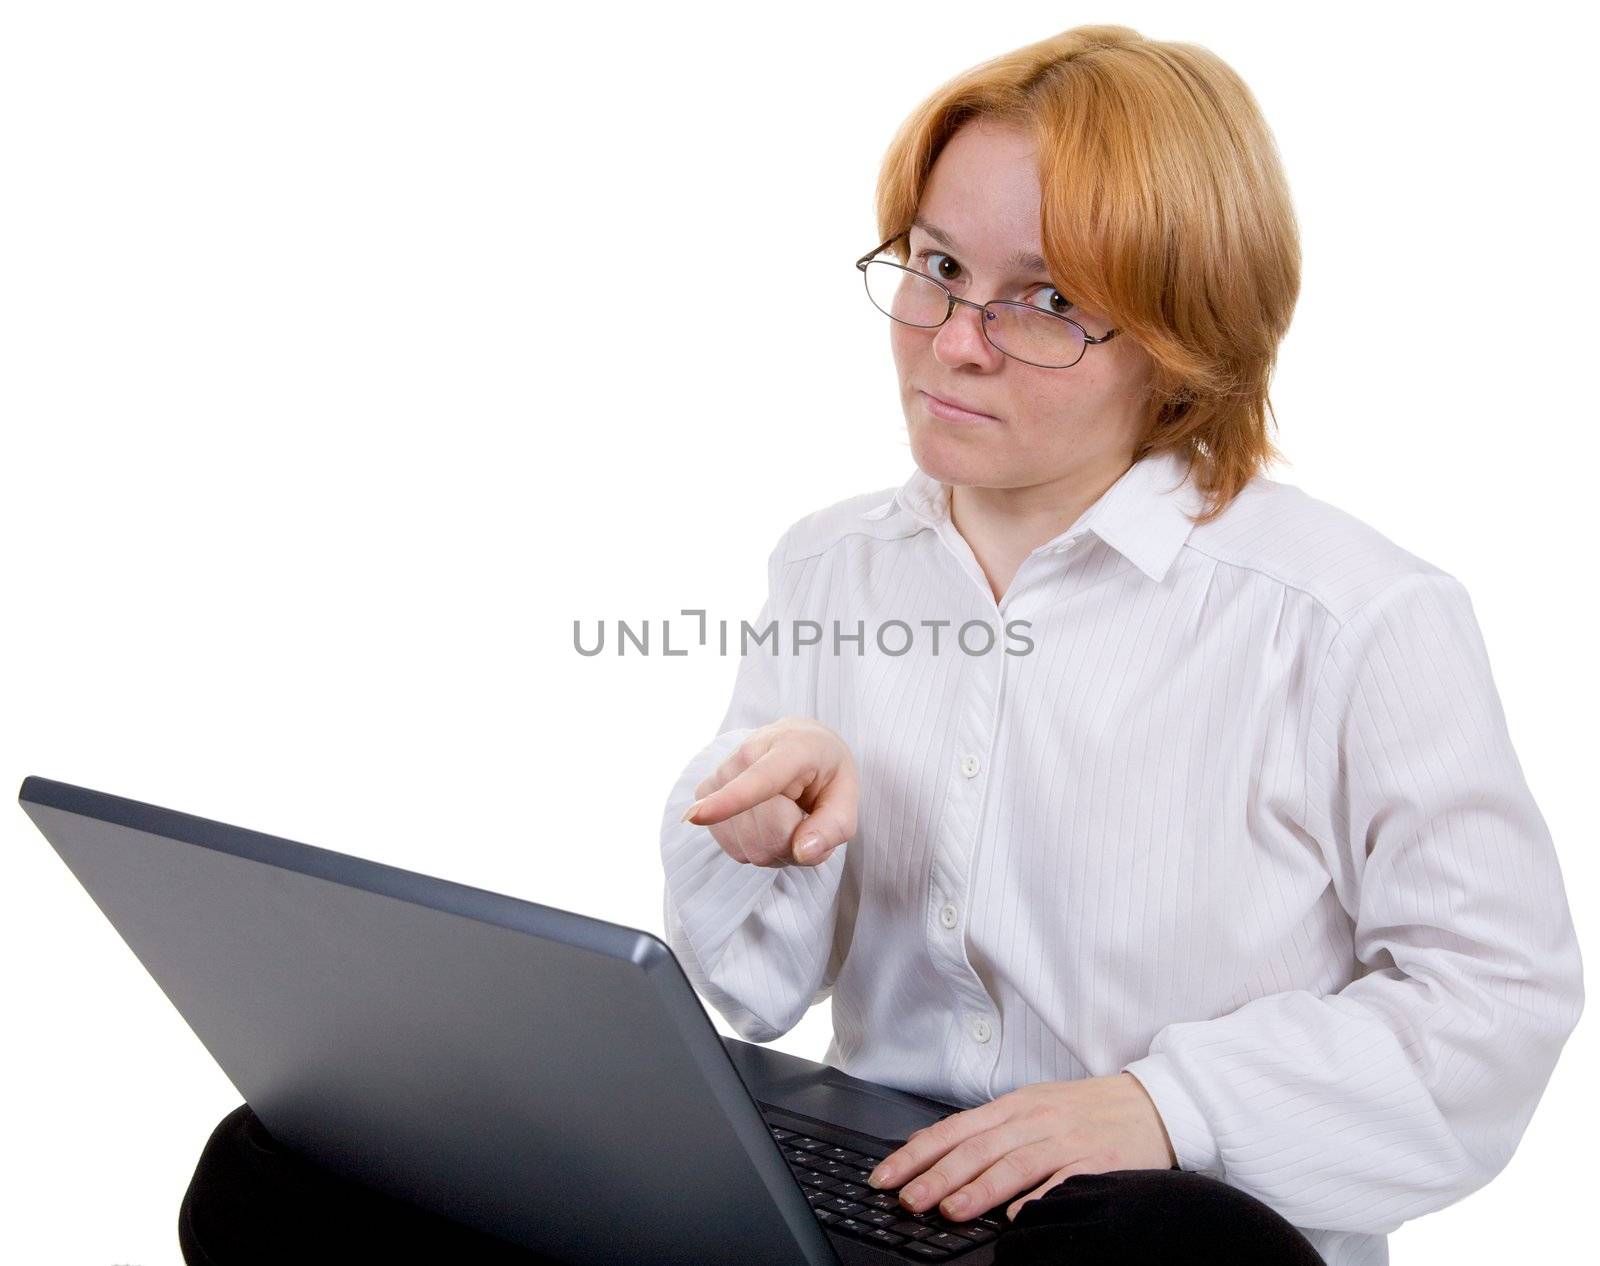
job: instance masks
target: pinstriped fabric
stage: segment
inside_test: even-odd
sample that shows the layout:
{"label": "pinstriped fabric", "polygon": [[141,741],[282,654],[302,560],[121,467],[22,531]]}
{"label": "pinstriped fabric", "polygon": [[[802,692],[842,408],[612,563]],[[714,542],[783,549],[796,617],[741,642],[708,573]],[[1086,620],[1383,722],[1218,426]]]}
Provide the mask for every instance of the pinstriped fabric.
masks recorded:
{"label": "pinstriped fabric", "polygon": [[[1583,1004],[1581,961],[1553,844],[1515,756],[1469,597],[1459,582],[1348,515],[1288,485],[1258,476],[1214,523],[1191,526],[1200,498],[1172,454],[1139,461],[1069,528],[1031,553],[998,603],[948,515],[948,489],[916,471],[902,487],[844,500],[792,524],[769,557],[769,595],[755,626],[778,621],[781,653],[744,656],[720,733],[692,758],[668,796],[662,822],[666,937],[696,987],[747,1040],[770,1041],[831,995],[834,1029],[827,1060],[856,1075],[973,1107],[1022,1084],[1132,1071],[1151,1094],[1184,1168],[1212,1173],[1268,1203],[1303,1230],[1331,1266],[1386,1263],[1386,1231],[1481,1187],[1509,1161]],[[697,783],[758,727],[786,715],[815,716],[846,738],[862,776],[858,833],[819,867],[757,868],[726,858],[706,829],[679,821]],[[997,633],[989,653],[966,653],[954,637],[971,620]],[[796,649],[789,628],[798,619],[824,627],[819,645]],[[874,630],[901,620],[915,636],[897,635],[881,646]],[[1026,621],[1026,654],[1003,633],[1011,621]],[[833,621],[865,638],[831,646]]]}

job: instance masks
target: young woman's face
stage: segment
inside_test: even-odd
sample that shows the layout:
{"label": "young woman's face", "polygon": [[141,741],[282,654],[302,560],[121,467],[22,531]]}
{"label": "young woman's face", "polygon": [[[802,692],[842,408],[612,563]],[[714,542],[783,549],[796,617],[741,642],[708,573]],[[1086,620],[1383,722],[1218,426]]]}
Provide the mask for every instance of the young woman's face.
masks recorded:
{"label": "young woman's face", "polygon": [[[1001,488],[1032,487],[1086,471],[1125,466],[1140,435],[1142,393],[1152,362],[1125,333],[1102,345],[1085,347],[1083,357],[1070,368],[1041,368],[1007,356],[985,338],[978,310],[959,304],[944,326],[929,330],[890,321],[891,341],[914,460],[931,477],[949,484]],[[1040,193],[1033,142],[1022,132],[981,118],[961,128],[945,146],[932,169],[909,239],[909,266],[941,281],[958,297],[981,303],[997,299],[1018,300],[1075,318],[1096,338],[1112,327],[1101,314],[1079,308],[1073,296],[1056,292],[1044,267],[1017,267],[1013,255],[1041,256]],[[934,413],[928,394],[988,416],[980,419],[951,419]]]}

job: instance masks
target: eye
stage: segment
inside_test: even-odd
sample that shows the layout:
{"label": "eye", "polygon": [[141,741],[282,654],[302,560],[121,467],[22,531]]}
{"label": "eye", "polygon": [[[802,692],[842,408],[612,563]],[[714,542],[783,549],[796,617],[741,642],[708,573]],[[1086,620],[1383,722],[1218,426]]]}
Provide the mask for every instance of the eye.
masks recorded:
{"label": "eye", "polygon": [[[922,265],[921,271],[943,282],[952,281],[961,270],[960,265],[950,256],[942,252],[930,249],[924,249],[915,255],[914,259]],[[944,271],[941,265],[929,266],[929,261],[932,257],[942,260],[950,266],[951,272]]]}
{"label": "eye", "polygon": [[1044,310],[1049,311],[1056,315],[1066,315],[1068,311],[1074,307],[1072,301],[1068,299],[1058,290],[1051,286],[1045,285],[1038,288],[1040,295],[1049,296],[1044,304],[1040,305]]}
{"label": "eye", "polygon": [[[913,257],[914,262],[920,265],[920,271],[947,284],[952,283],[963,270],[955,258],[943,252],[928,248],[915,253]],[[1073,302],[1052,286],[1042,283],[1033,288],[1050,297],[1041,305],[1042,309],[1057,315],[1064,315],[1075,306]]]}

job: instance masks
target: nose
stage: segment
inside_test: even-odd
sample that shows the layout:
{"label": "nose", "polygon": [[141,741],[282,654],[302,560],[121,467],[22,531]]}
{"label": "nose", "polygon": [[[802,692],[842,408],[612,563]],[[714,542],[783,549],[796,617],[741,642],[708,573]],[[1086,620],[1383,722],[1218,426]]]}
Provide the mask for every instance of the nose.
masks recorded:
{"label": "nose", "polygon": [[933,344],[936,357],[944,365],[953,368],[963,364],[975,364],[987,367],[997,365],[1004,355],[986,337],[983,326],[987,318],[982,308],[974,303],[957,301],[954,310],[946,321],[935,333]]}

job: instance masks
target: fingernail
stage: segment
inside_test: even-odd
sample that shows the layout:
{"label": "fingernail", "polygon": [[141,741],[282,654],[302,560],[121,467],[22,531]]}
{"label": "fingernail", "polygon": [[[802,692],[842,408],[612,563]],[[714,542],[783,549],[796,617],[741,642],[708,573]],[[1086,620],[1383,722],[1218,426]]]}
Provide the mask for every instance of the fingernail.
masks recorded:
{"label": "fingernail", "polygon": [[819,833],[812,831],[802,836],[798,842],[796,856],[802,860],[811,860],[821,851],[822,839]]}
{"label": "fingernail", "polygon": [[681,821],[690,821],[703,802],[702,800],[697,800],[689,806],[682,817]]}
{"label": "fingernail", "polygon": [[927,1190],[920,1184],[913,1184],[901,1193],[901,1200],[913,1205],[919,1203]]}
{"label": "fingernail", "polygon": [[952,1196],[944,1202],[943,1208],[948,1214],[957,1215],[965,1211],[967,1207],[967,1199],[962,1196]]}
{"label": "fingernail", "polygon": [[869,1175],[868,1181],[869,1185],[875,1188],[883,1188],[891,1185],[887,1180],[887,1174],[889,1171],[880,1166]]}

